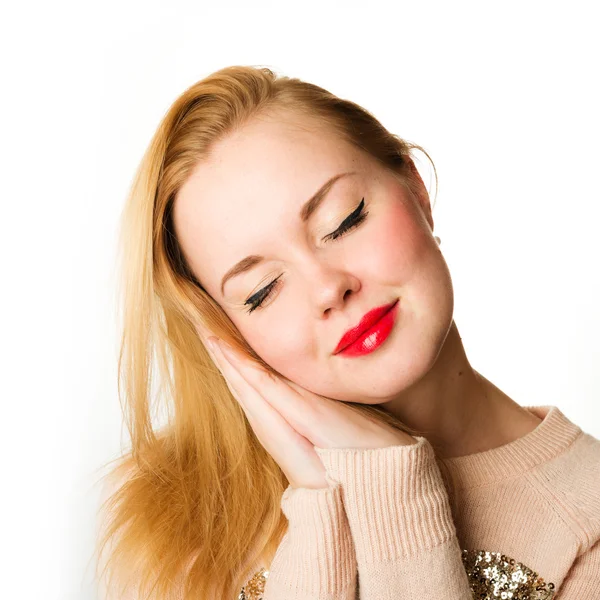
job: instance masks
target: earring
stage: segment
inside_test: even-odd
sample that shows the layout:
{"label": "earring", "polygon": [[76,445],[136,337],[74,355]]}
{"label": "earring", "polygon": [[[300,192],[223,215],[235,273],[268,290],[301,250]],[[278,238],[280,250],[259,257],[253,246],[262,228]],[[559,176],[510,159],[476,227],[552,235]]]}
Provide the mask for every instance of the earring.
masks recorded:
{"label": "earring", "polygon": [[438,245],[441,244],[441,240],[438,236],[434,236],[434,239],[437,241]]}

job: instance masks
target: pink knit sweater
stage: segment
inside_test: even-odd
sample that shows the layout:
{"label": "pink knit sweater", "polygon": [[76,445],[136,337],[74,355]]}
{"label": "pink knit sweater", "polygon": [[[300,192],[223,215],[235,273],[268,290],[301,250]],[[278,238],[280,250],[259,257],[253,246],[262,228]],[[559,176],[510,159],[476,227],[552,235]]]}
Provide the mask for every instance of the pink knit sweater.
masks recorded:
{"label": "pink knit sweater", "polygon": [[327,469],[328,489],[286,488],[280,505],[290,524],[268,571],[257,567],[240,594],[240,599],[289,600],[421,600],[523,599],[600,600],[600,441],[575,425],[556,406],[525,406],[543,420],[532,432],[510,443],[491,450],[457,458],[442,459],[452,475],[454,491],[449,492],[444,485],[431,445],[424,437],[416,437],[418,444],[365,450],[315,448]]}

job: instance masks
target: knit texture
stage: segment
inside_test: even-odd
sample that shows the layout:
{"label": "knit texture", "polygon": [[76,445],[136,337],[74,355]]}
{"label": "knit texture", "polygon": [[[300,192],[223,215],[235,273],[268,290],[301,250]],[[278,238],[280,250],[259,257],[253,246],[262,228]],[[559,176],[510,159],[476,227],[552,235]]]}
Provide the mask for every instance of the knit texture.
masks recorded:
{"label": "knit texture", "polygon": [[[263,595],[264,600],[399,600],[418,599],[472,600],[474,579],[483,580],[481,571],[475,576],[463,563],[466,551],[496,552],[553,585],[549,596],[532,587],[531,598],[552,598],[558,600],[596,600],[600,598],[600,441],[570,421],[556,406],[524,406],[543,420],[533,431],[515,441],[484,452],[442,460],[452,477],[452,491],[445,487],[432,447],[424,437],[415,437],[416,444],[374,449],[315,449],[324,464],[329,487],[318,490],[286,488],[280,505],[290,525],[269,568]],[[502,588],[489,589],[489,598],[501,598]]]}

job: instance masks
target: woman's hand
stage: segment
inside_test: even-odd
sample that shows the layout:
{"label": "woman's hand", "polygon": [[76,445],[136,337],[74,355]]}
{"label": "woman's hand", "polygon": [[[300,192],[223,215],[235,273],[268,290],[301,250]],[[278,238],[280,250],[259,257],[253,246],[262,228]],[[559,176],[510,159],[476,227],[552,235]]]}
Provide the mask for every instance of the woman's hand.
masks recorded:
{"label": "woman's hand", "polygon": [[215,351],[211,351],[211,332],[198,325],[197,330],[215,363],[223,375],[232,394],[242,407],[259,441],[283,470],[292,487],[305,487],[317,489],[327,487],[324,466],[313,448],[380,448],[395,445],[416,444],[415,438],[384,423],[372,420],[354,411],[341,402],[315,394],[285,378],[279,377],[239,354],[222,342],[216,344]]}

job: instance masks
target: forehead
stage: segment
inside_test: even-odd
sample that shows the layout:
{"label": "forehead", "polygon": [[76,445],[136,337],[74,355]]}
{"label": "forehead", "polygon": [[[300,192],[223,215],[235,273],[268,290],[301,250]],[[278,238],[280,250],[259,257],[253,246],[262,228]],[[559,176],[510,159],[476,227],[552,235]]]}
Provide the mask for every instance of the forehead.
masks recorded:
{"label": "forehead", "polygon": [[295,115],[282,117],[257,117],[235,132],[231,133],[215,144],[208,159],[199,164],[177,194],[181,204],[204,199],[230,201],[226,204],[231,207],[242,196],[244,203],[259,201],[276,195],[281,204],[285,198],[313,190],[315,185],[320,185],[323,172],[331,172],[351,166],[364,159],[359,151],[328,128],[304,116]]}
{"label": "forehead", "polygon": [[[364,171],[367,167],[366,155],[314,120],[301,117],[263,117],[255,119],[215,144],[208,159],[199,164],[177,194],[174,209],[175,227],[185,255],[193,271],[212,296],[218,299],[220,278],[230,266],[248,254],[277,254],[276,241],[283,241],[282,232],[299,231],[300,224],[298,214],[300,208],[329,177],[347,171]],[[350,185],[352,177],[343,179],[333,187]]]}

